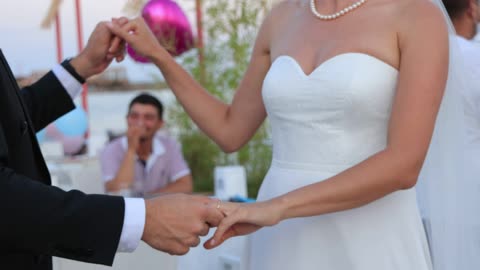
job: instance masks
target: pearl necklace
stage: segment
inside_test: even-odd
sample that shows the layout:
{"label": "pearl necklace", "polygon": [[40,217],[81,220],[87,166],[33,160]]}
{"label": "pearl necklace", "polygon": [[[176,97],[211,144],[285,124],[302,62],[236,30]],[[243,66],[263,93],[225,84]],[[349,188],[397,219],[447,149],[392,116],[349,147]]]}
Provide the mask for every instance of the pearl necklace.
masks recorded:
{"label": "pearl necklace", "polygon": [[310,7],[313,14],[318,18],[322,20],[332,20],[344,15],[355,9],[359,7],[367,1],[365,0],[360,0],[357,2],[333,14],[327,15],[320,14],[316,9],[315,4],[315,0],[311,0],[310,3]]}

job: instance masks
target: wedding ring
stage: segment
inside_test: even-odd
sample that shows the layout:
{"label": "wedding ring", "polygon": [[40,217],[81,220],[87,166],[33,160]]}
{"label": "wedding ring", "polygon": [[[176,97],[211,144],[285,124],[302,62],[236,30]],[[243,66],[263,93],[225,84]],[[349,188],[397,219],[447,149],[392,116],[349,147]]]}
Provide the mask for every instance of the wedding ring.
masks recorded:
{"label": "wedding ring", "polygon": [[218,199],[216,207],[216,209],[220,209],[220,205],[221,201],[222,200]]}

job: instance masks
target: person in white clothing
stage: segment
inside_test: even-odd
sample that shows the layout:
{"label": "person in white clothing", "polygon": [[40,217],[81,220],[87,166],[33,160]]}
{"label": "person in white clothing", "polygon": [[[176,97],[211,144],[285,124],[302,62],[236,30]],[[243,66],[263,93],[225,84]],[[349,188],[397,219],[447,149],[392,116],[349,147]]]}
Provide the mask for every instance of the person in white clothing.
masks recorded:
{"label": "person in white clothing", "polygon": [[457,33],[457,40],[462,53],[464,57],[463,59],[465,67],[466,85],[463,92],[465,103],[464,109],[466,118],[467,130],[467,150],[477,155],[471,157],[476,161],[480,169],[480,42],[473,40],[478,33],[477,28],[477,24],[480,20],[480,15],[479,0],[443,0],[444,3]]}

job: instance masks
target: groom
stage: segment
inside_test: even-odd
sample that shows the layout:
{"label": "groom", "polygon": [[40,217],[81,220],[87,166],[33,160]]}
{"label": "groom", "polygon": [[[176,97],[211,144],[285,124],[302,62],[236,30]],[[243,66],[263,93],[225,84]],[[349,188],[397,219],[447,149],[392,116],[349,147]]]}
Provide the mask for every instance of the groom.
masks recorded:
{"label": "groom", "polygon": [[124,44],[114,37],[105,23],[99,23],[93,32],[84,51],[71,60],[66,60],[30,87],[20,90],[5,58],[0,49],[0,236],[0,269],[27,270],[31,269],[48,270],[52,269],[52,256],[100,264],[112,265],[116,251],[133,252],[141,239],[154,248],[172,254],[185,254],[190,248],[200,244],[199,236],[207,234],[210,226],[216,226],[223,217],[210,198],[178,194],[174,195],[166,195],[147,200],[98,195],[87,195],[79,191],[66,192],[51,185],[50,175],[39,148],[35,133],[56,119],[74,108],[73,98],[78,95],[86,79],[105,70],[115,57],[121,61],[124,56]]}

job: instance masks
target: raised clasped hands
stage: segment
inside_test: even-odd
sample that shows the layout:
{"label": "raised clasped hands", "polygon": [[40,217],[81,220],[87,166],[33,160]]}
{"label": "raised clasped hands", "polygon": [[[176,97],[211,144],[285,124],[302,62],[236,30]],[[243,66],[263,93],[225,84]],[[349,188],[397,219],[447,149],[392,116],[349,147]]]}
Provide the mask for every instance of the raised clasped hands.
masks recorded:
{"label": "raised clasped hands", "polygon": [[[123,17],[122,18],[114,19],[109,23],[107,25],[112,33],[127,43],[139,54],[151,60],[156,54],[163,54],[167,52],[160,44],[142,17],[138,17],[134,19],[130,20]],[[110,53],[114,53],[113,49]]]}
{"label": "raised clasped hands", "polygon": [[126,42],[140,54],[148,58],[152,58],[156,54],[168,53],[159,43],[142,17],[130,20],[124,17],[120,18],[114,18],[109,22],[104,21],[97,24],[90,36],[86,45],[82,52],[71,60],[71,64],[79,75],[85,79],[102,72],[109,66],[114,59],[118,62],[124,61],[126,50]]}
{"label": "raised clasped hands", "polygon": [[[71,64],[75,69],[79,75],[86,79],[102,72],[109,66],[114,58],[118,62],[122,61],[125,56],[125,41],[111,32],[108,26],[109,22],[99,22],[91,34],[85,47],[80,54],[71,60]],[[115,23],[120,26],[125,25],[129,20],[125,18],[114,19]]]}

